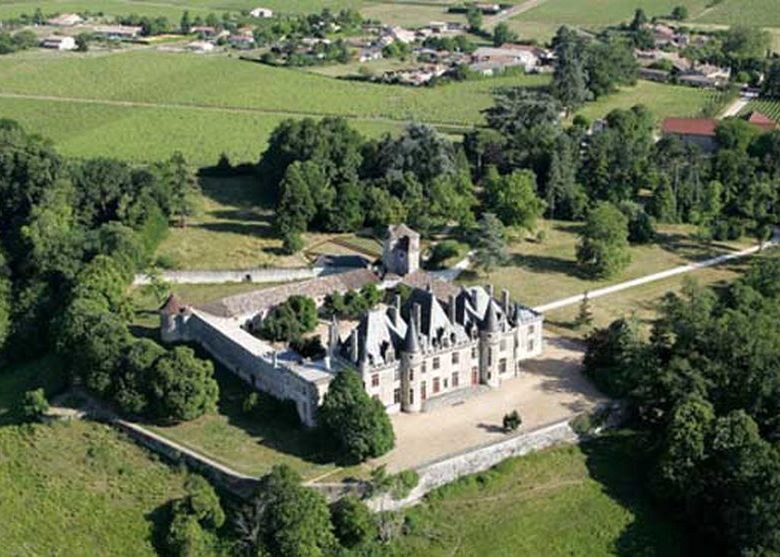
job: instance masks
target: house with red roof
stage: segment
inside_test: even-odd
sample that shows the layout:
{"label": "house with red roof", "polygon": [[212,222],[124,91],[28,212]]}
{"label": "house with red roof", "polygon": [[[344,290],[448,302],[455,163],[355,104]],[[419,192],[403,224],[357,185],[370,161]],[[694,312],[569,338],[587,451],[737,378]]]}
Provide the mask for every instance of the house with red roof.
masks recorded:
{"label": "house with red roof", "polygon": [[662,123],[661,130],[663,135],[677,137],[683,141],[686,145],[691,144],[696,145],[704,151],[709,152],[713,151],[717,148],[716,135],[715,131],[718,124],[718,120],[710,118],[666,118]]}

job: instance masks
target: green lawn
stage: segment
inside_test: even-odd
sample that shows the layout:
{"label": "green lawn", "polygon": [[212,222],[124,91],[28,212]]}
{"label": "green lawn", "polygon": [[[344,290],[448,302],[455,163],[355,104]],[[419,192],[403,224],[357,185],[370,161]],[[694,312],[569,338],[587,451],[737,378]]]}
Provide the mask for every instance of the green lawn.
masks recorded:
{"label": "green lawn", "polygon": [[429,495],[422,504],[406,512],[411,533],[398,541],[400,554],[411,557],[440,557],[456,555],[464,557],[579,556],[634,555],[667,557],[682,554],[682,532],[669,518],[651,508],[640,472],[642,463],[632,435],[615,434],[580,445],[555,448],[504,462],[488,472],[464,478]]}
{"label": "green lawn", "polygon": [[617,276],[604,280],[591,280],[581,275],[577,270],[575,252],[580,225],[576,223],[553,221],[546,221],[541,225],[548,235],[542,243],[518,239],[510,244],[510,263],[487,274],[470,272],[462,274],[462,281],[470,283],[493,283],[497,290],[507,288],[515,300],[534,306],[605,286],[639,277],[724,253],[738,247],[746,247],[748,243],[714,243],[709,247],[694,238],[695,227],[685,225],[661,225],[656,243],[631,247],[632,261],[628,268]]}
{"label": "green lawn", "polygon": [[0,370],[0,518],[0,554],[12,556],[54,555],[69,556],[152,556],[157,554],[151,541],[161,506],[182,493],[184,476],[173,471],[107,426],[91,422],[56,423],[51,425],[35,424],[19,424],[18,403],[24,390],[41,386],[54,387],[61,382],[58,362],[53,358],[45,358],[35,363]]}
{"label": "green lawn", "polygon": [[627,109],[639,103],[648,107],[658,120],[673,116],[684,117],[700,115],[703,109],[711,102],[717,102],[721,95],[715,92],[690,87],[671,85],[639,80],[635,86],[623,88],[620,92],[603,97],[596,101],[587,104],[577,112],[591,119],[602,118],[612,110],[617,109]]}
{"label": "green lawn", "polygon": [[711,23],[730,25],[738,24],[768,27],[780,27],[780,11],[776,0],[724,0],[692,18],[694,22]]}

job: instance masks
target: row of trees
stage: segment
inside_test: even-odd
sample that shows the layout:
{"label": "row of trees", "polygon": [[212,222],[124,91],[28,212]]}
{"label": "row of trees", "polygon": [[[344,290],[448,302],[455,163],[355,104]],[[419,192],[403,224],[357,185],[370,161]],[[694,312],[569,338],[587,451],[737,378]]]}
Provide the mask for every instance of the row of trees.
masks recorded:
{"label": "row of trees", "polygon": [[780,454],[777,449],[780,429],[777,419],[780,401],[780,347],[777,325],[780,314],[780,263],[772,259],[760,260],[747,274],[722,293],[687,282],[681,295],[667,294],[648,341],[643,338],[635,319],[621,319],[589,336],[585,364],[587,372],[609,395],[626,398],[633,413],[635,424],[645,435],[644,449],[650,466],[649,483],[659,500],[687,522],[696,535],[696,546],[720,554],[762,555],[780,552],[780,497],[776,486],[780,480]]}
{"label": "row of trees", "polygon": [[125,411],[165,420],[188,420],[215,406],[217,386],[211,377],[212,365],[196,358],[189,348],[167,351],[150,340],[135,340],[129,332],[127,322],[132,309],[125,295],[133,273],[147,265],[153,251],[166,232],[169,219],[182,219],[191,210],[190,201],[194,185],[180,154],[168,161],[147,167],[135,167],[110,159],[94,159],[75,162],[62,159],[47,140],[26,133],[17,123],[3,120],[0,124],[0,310],[0,345],[2,358],[20,358],[36,356],[56,348],[63,357],[72,378],[77,378],[93,391],[116,402]]}

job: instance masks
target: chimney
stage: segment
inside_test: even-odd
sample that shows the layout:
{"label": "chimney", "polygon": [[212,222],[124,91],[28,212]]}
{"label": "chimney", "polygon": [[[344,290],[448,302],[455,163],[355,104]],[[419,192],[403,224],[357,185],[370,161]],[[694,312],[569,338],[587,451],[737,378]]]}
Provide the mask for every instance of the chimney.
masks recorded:
{"label": "chimney", "polygon": [[415,303],[413,306],[413,318],[415,321],[415,325],[418,332],[422,332],[421,313],[421,307],[419,303]]}
{"label": "chimney", "polygon": [[502,289],[501,293],[502,295],[501,301],[502,305],[502,309],[506,317],[509,315],[510,305],[510,297],[508,289]]}
{"label": "chimney", "polygon": [[273,369],[276,369],[278,366],[278,359],[277,352],[275,349],[272,354],[272,363]]}
{"label": "chimney", "polygon": [[351,339],[351,354],[350,354],[352,362],[358,362],[359,351],[358,340],[358,330],[357,328],[352,332]]}
{"label": "chimney", "polygon": [[450,322],[454,324],[456,319],[456,303],[455,296],[451,295],[448,298],[448,315]]}
{"label": "chimney", "polygon": [[484,286],[490,298],[493,298],[494,294],[494,289],[493,284],[488,284]]}

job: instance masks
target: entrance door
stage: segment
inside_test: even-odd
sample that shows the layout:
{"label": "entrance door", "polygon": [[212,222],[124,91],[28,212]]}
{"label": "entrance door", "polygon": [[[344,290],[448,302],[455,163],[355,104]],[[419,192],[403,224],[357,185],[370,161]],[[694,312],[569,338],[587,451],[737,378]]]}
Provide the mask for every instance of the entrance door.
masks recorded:
{"label": "entrance door", "polygon": [[479,383],[479,379],[478,368],[474,367],[476,368],[472,368],[471,379],[471,383],[472,385],[476,385]]}

